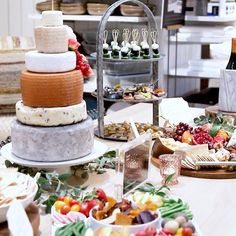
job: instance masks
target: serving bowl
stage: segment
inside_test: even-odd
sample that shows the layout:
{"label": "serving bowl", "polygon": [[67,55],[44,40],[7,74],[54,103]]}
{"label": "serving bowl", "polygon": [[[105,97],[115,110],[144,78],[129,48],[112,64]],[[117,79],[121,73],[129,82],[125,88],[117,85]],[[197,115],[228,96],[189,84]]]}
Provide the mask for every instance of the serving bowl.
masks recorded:
{"label": "serving bowl", "polygon": [[121,233],[119,234],[121,235],[125,235],[134,234],[138,232],[147,230],[156,229],[159,227],[160,227],[161,219],[161,215],[158,209],[156,212],[157,216],[153,221],[147,223],[134,225],[116,225],[105,223],[101,221],[97,220],[93,217],[93,210],[94,210],[93,208],[90,212],[89,219],[89,224],[91,228],[95,231],[95,235],[100,235],[102,229],[107,228],[113,229],[112,230],[112,231]]}
{"label": "serving bowl", "polygon": [[103,15],[105,11],[106,11],[109,6],[108,4],[96,3],[87,3],[87,10],[90,15]]}
{"label": "serving bowl", "polygon": [[121,15],[126,16],[143,16],[144,14],[144,10],[143,8],[139,6],[131,5],[122,4],[120,7],[120,9]]}
{"label": "serving bowl", "polygon": [[165,154],[172,154],[174,153],[174,149],[173,151],[172,149],[168,147],[164,144],[163,143],[160,138],[157,138],[154,143],[152,149],[152,157],[158,158],[160,155]]}
{"label": "serving bowl", "polygon": [[[0,199],[0,204],[1,202],[0,209],[0,223],[1,223],[7,220],[6,215],[11,203],[14,199],[17,199],[22,205],[25,208],[34,201],[34,198],[38,190],[38,186],[36,180],[28,175],[22,174],[23,173],[8,171],[10,172],[4,171],[0,173],[0,193],[3,193],[3,191],[6,191],[6,188],[9,188],[9,192],[13,193],[14,192],[13,188],[21,184],[21,189],[23,188],[26,190],[20,194],[18,194],[18,197],[12,195],[12,198],[8,197],[9,200],[4,203],[4,199],[1,199],[2,197],[1,195]],[[2,181],[7,180],[4,182]]]}

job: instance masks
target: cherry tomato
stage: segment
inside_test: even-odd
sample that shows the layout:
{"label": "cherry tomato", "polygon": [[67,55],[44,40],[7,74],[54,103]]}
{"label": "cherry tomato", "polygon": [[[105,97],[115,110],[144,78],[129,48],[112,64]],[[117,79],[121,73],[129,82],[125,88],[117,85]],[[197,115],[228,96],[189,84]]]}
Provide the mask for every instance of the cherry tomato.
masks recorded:
{"label": "cherry tomato", "polygon": [[97,205],[99,204],[99,201],[97,199],[93,199],[88,201],[87,202],[88,205],[89,211]]}
{"label": "cherry tomato", "polygon": [[64,197],[64,201],[69,207],[70,205],[70,201],[71,203],[72,198],[68,196],[66,196]]}
{"label": "cherry tomato", "polygon": [[70,210],[72,211],[79,212],[80,210],[80,205],[78,204],[74,204],[71,208]]}
{"label": "cherry tomato", "polygon": [[88,207],[88,203],[87,202],[83,202],[80,207],[80,212],[86,216],[87,218],[89,215],[89,211],[90,211]]}
{"label": "cherry tomato", "polygon": [[99,200],[107,202],[107,197],[104,191],[100,188],[99,187],[96,191],[96,194]]}
{"label": "cherry tomato", "polygon": [[60,211],[62,213],[60,214],[65,214],[66,215],[69,211],[70,213],[71,208],[67,205],[66,205],[62,207]]}
{"label": "cherry tomato", "polygon": [[61,201],[65,201],[64,200],[65,197],[63,196],[59,196],[57,199],[57,200]]}
{"label": "cherry tomato", "polygon": [[60,211],[62,208],[63,207],[67,204],[66,203],[62,201],[57,200],[54,205],[55,209],[58,211]]}
{"label": "cherry tomato", "polygon": [[78,200],[72,199],[70,202],[70,206],[72,206],[76,204],[79,205],[80,204]]}
{"label": "cherry tomato", "polygon": [[192,236],[193,234],[193,232],[191,228],[187,227],[185,228],[183,228],[182,233],[183,236]]}

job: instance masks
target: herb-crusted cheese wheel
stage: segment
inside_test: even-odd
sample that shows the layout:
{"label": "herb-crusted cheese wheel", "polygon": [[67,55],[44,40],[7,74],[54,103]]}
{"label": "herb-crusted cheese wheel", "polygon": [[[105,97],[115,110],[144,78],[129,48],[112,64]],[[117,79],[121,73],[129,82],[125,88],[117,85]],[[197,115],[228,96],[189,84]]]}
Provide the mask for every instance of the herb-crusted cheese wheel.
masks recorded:
{"label": "herb-crusted cheese wheel", "polygon": [[41,53],[37,51],[30,51],[32,52],[27,52],[25,55],[25,63],[26,69],[33,72],[46,73],[53,73],[70,71],[75,69],[76,65],[76,56],[75,52],[70,51],[63,53],[59,53],[49,54]]}
{"label": "herb-crusted cheese wheel", "polygon": [[65,26],[50,27],[46,27],[40,26],[41,27],[36,27],[34,32],[35,34],[35,38],[36,48],[39,52],[48,53],[60,53],[67,52],[68,50],[68,34],[67,27]]}
{"label": "herb-crusted cheese wheel", "polygon": [[86,105],[85,101],[77,105],[63,107],[47,108],[34,108],[23,105],[23,101],[18,101],[16,104],[16,116],[19,121],[24,124],[36,126],[48,126],[46,127],[64,125],[77,123],[87,118],[87,114]]}
{"label": "herb-crusted cheese wheel", "polygon": [[26,71],[21,72],[21,88],[22,98],[24,105],[32,107],[45,107],[43,108],[52,107],[59,107],[75,105],[81,103],[83,99],[83,77],[81,71],[77,70],[63,73],[53,73],[49,74],[33,73]]}
{"label": "herb-crusted cheese wheel", "polygon": [[79,123],[70,125],[54,127],[41,127],[25,125],[16,120],[13,121],[11,125],[12,151],[15,155],[23,159],[34,161],[40,161],[38,162],[49,161],[53,162],[60,161],[66,161],[74,159],[80,158],[87,155],[92,151],[94,142],[93,125],[93,120],[89,116],[87,119]]}

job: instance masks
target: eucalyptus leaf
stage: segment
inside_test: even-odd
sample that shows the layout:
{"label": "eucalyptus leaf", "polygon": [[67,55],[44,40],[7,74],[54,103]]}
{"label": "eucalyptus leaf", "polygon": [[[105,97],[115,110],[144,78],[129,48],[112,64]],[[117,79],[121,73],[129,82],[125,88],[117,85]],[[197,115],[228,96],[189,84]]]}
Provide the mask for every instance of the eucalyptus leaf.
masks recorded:
{"label": "eucalyptus leaf", "polygon": [[13,164],[8,160],[5,161],[5,166],[8,168],[13,167]]}
{"label": "eucalyptus leaf", "polygon": [[165,197],[166,193],[164,192],[157,192],[156,196],[157,195],[163,197]]}
{"label": "eucalyptus leaf", "polygon": [[166,177],[164,185],[167,186],[170,182],[175,174],[174,172],[173,174],[169,175]]}
{"label": "eucalyptus leaf", "polygon": [[59,180],[63,182],[67,181],[69,177],[73,176],[72,175],[71,173],[63,173],[65,174],[60,174],[58,177]]}

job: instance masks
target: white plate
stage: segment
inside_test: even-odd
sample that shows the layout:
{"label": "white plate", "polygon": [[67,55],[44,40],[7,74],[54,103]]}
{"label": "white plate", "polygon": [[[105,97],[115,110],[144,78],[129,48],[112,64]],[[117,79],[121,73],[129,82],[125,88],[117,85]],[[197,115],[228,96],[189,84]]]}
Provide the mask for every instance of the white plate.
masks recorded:
{"label": "white plate", "polygon": [[18,157],[12,153],[12,144],[10,143],[2,147],[1,152],[2,157],[8,160],[21,165],[31,167],[51,168],[56,168],[67,167],[86,163],[90,162],[96,159],[104,154],[108,149],[107,145],[95,140],[94,143],[94,147],[92,152],[88,155],[84,157],[77,159],[67,161],[51,162],[39,162],[22,159]]}

